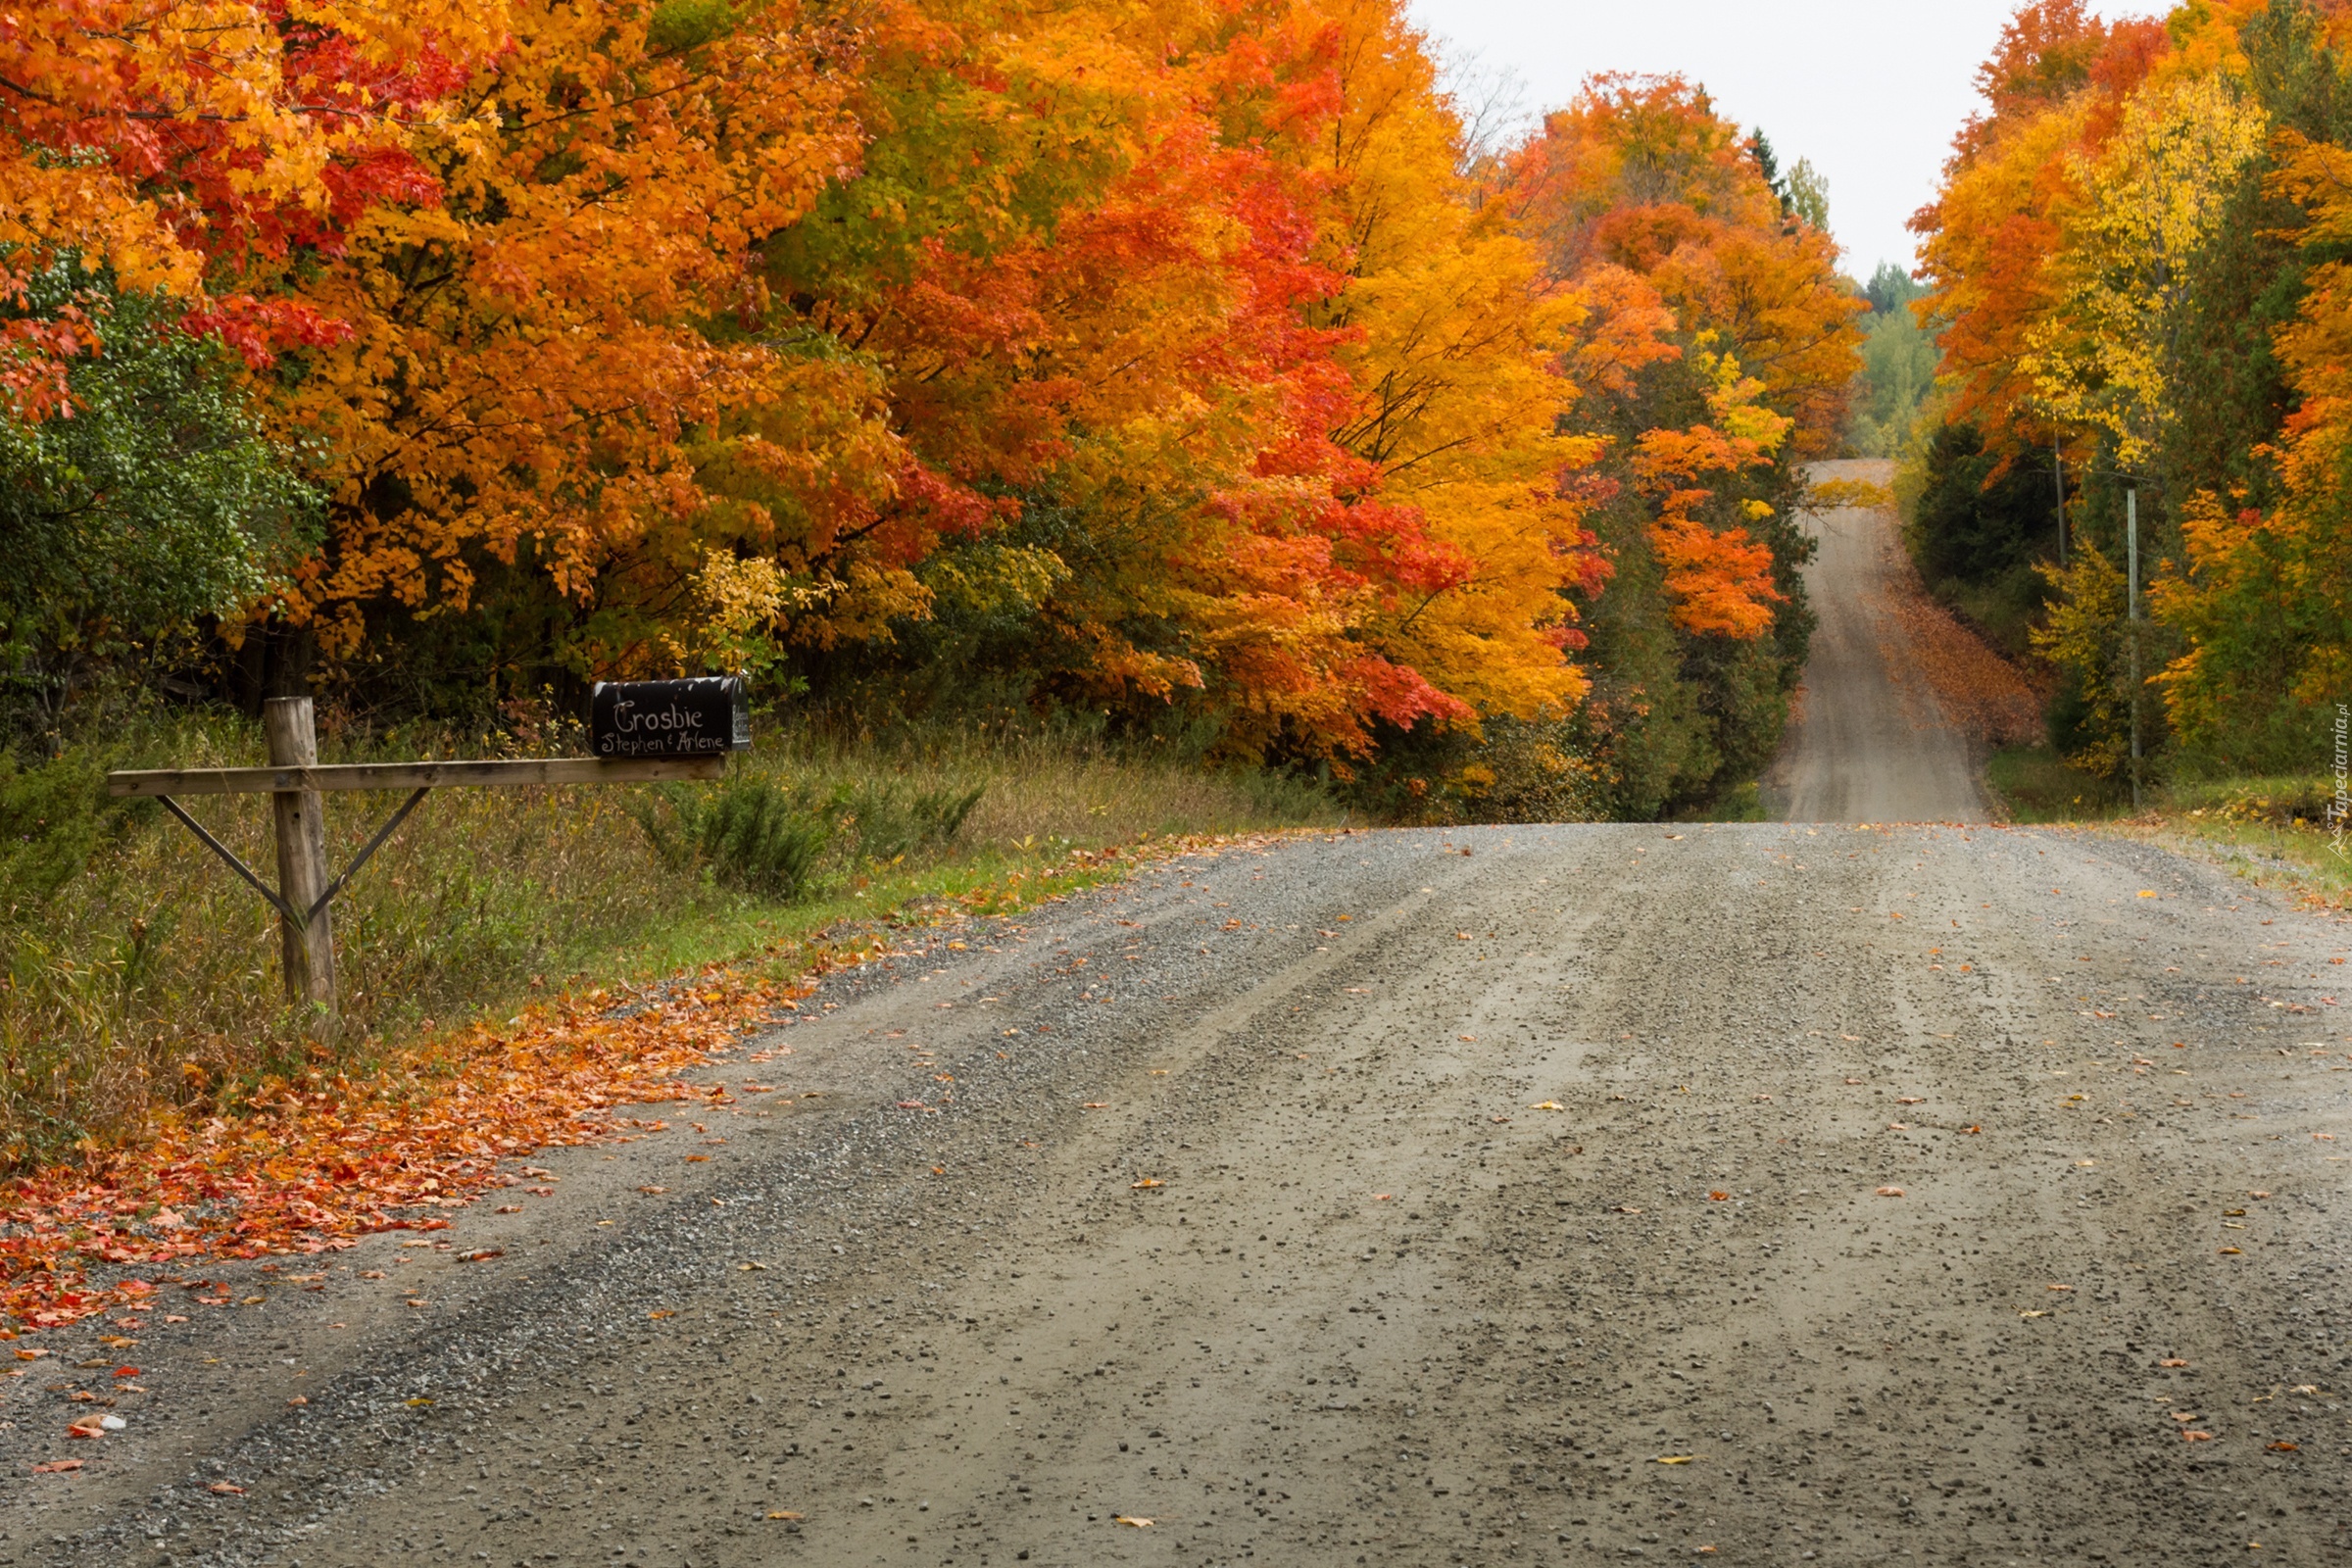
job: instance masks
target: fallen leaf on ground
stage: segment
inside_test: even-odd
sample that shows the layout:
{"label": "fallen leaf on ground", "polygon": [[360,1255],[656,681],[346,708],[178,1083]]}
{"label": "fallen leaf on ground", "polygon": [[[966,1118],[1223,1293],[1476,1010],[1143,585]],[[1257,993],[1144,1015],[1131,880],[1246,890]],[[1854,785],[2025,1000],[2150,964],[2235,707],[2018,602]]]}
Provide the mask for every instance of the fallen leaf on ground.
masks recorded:
{"label": "fallen leaf on ground", "polygon": [[505,1255],[503,1249],[480,1249],[457,1254],[459,1260],[472,1262],[485,1261]]}
{"label": "fallen leaf on ground", "polygon": [[2294,1452],[2299,1451],[2299,1445],[2291,1442],[2280,1441],[2272,1443],[2266,1446],[2267,1451],[2283,1452]]}
{"label": "fallen leaf on ground", "polygon": [[644,1185],[637,1189],[641,1194],[652,1195],[661,1195],[666,1192],[665,1187],[658,1185]]}
{"label": "fallen leaf on ground", "polygon": [[85,1461],[78,1459],[65,1459],[38,1463],[31,1466],[30,1474],[46,1474],[67,1473],[83,1469]]}
{"label": "fallen leaf on ground", "polygon": [[1529,1108],[1545,1111],[1560,1111],[1565,1108],[1553,1101],[1548,1101],[1538,1103]]}
{"label": "fallen leaf on ground", "polygon": [[1131,1189],[1153,1189],[1163,1187],[1164,1183],[1156,1178],[1145,1177],[1131,1184]]}
{"label": "fallen leaf on ground", "polygon": [[1722,1201],[1729,1200],[1733,1195],[1727,1191],[1713,1190],[1706,1195],[1711,1201]]}
{"label": "fallen leaf on ground", "polygon": [[1961,1130],[1964,1134],[1973,1135],[1981,1134],[1981,1125],[1973,1124]]}
{"label": "fallen leaf on ground", "polygon": [[1887,1130],[1894,1131],[1905,1131],[1910,1130],[1908,1124],[1897,1122],[1891,1122],[1887,1124]]}
{"label": "fallen leaf on ground", "polygon": [[2075,1288],[2070,1284],[2047,1284],[2044,1289],[2053,1292],[2072,1292]]}
{"label": "fallen leaf on ground", "polygon": [[801,1512],[786,1510],[778,1510],[767,1513],[766,1518],[773,1520],[792,1521],[796,1522],[803,1520],[805,1516]]}
{"label": "fallen leaf on ground", "polygon": [[210,1485],[207,1489],[211,1494],[225,1495],[243,1495],[246,1489],[230,1482],[220,1481]]}
{"label": "fallen leaf on ground", "polygon": [[2050,1315],[2050,1309],[2019,1309],[2019,1316],[2030,1319]]}
{"label": "fallen leaf on ground", "polygon": [[1141,1529],[1151,1527],[1154,1521],[1148,1517],[1118,1515],[1113,1517],[1115,1523]]}
{"label": "fallen leaf on ground", "polygon": [[288,1406],[293,1407],[307,1406],[309,1401],[306,1396],[295,1396],[288,1398],[286,1402]]}
{"label": "fallen leaf on ground", "polygon": [[1882,1186],[1876,1190],[1876,1196],[1894,1198],[1900,1198],[1906,1196],[1904,1188],[1892,1186]]}
{"label": "fallen leaf on ground", "polygon": [[1676,1455],[1658,1456],[1655,1462],[1668,1465],[1678,1465],[1693,1462],[1695,1455]]}
{"label": "fallen leaf on ground", "polygon": [[2213,1441],[2216,1436],[2212,1433],[2200,1430],[2183,1430],[2181,1435],[2184,1441],[2193,1443],[2198,1442]]}
{"label": "fallen leaf on ground", "polygon": [[1110,1102],[1083,1102],[1081,1108],[1109,1108]]}
{"label": "fallen leaf on ground", "polygon": [[2179,1358],[2165,1358],[2159,1360],[2157,1366],[2164,1368],[2185,1368],[2190,1364],[2186,1359]]}
{"label": "fallen leaf on ground", "polygon": [[1627,1214],[1639,1214],[1644,1211],[1640,1207],[1628,1205],[1618,1205],[1610,1211]]}
{"label": "fallen leaf on ground", "polygon": [[2219,1254],[2226,1255],[2243,1255],[2241,1249],[2234,1247],[2225,1247],[2218,1250]]}
{"label": "fallen leaf on ground", "polygon": [[2185,1424],[2198,1419],[2197,1413],[2192,1411],[2176,1411],[2169,1412],[2171,1419],[2180,1424]]}
{"label": "fallen leaf on ground", "polygon": [[1924,1102],[1924,1097],[1903,1097],[1898,1099],[1898,1104],[1916,1104]]}

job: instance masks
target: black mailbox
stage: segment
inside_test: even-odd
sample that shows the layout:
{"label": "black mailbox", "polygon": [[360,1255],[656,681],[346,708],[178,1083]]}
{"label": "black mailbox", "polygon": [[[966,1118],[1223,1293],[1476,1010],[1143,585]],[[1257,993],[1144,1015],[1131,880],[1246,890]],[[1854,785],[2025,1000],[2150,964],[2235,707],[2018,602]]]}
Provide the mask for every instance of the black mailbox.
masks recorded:
{"label": "black mailbox", "polygon": [[752,742],[746,683],[740,675],[639,682],[598,682],[592,689],[590,724],[592,753],[599,758],[645,758],[704,756],[751,749]]}

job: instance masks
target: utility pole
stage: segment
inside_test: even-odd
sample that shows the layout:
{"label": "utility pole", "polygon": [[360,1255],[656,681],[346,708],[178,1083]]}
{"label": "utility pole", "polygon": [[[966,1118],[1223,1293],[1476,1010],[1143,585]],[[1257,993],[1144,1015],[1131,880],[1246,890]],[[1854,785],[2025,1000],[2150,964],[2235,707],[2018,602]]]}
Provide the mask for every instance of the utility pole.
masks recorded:
{"label": "utility pole", "polygon": [[2065,510],[2065,484],[2063,470],[2063,454],[2061,437],[2053,435],[2053,467],[2055,487],[2057,527],[2057,554],[2058,564],[2063,570],[2067,563],[2067,527]]}
{"label": "utility pole", "polygon": [[2132,801],[2135,811],[2140,808],[2142,788],[2142,750],[2140,706],[2141,684],[2139,636],[2139,559],[2136,514],[2136,485],[2127,489],[2128,623],[2131,724]]}

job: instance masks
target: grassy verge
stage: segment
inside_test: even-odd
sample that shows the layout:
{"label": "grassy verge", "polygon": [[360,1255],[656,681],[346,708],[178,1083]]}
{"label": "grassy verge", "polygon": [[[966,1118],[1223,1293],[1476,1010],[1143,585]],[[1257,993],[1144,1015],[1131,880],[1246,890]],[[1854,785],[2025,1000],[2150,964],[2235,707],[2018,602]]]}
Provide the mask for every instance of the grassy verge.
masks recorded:
{"label": "grassy verge", "polygon": [[2084,822],[2217,861],[2256,885],[2278,889],[2318,905],[2352,909],[2352,839],[2339,838],[2329,825],[2327,809],[2333,783],[2322,777],[2239,778],[2175,782],[2148,792],[2142,808],[2134,811],[2125,791],[2069,767],[2047,748],[2014,748],[1992,756],[1987,777],[2014,821],[2029,823]]}
{"label": "grassy verge", "polygon": [[[106,767],[258,762],[261,739],[249,726],[216,721],[153,727],[100,755],[81,752],[0,784],[0,1166],[21,1169],[121,1146],[188,1116],[235,1111],[318,1073],[358,1078],[408,1043],[476,1021],[506,1022],[529,1004],[716,962],[747,960],[773,976],[798,967],[824,933],[932,898],[982,910],[1034,895],[1038,876],[1077,886],[1098,852],[1156,836],[1232,833],[1337,821],[1327,797],[1283,779],[1135,760],[1068,737],[953,735],[849,746],[799,733],[770,739],[703,799],[637,787],[444,790],[428,800],[338,901],[334,913],[346,1030],[333,1048],[281,1004],[274,918],[257,897],[161,810],[109,804],[96,785]],[[784,803],[812,849],[786,898],[753,890],[734,841],[666,842],[646,827],[749,787]],[[532,737],[325,737],[328,761],[528,751]],[[251,865],[270,866],[266,801],[216,796],[190,808]],[[357,793],[329,798],[330,850],[345,864],[398,800]]]}

